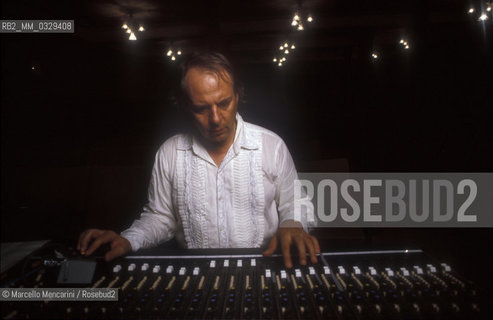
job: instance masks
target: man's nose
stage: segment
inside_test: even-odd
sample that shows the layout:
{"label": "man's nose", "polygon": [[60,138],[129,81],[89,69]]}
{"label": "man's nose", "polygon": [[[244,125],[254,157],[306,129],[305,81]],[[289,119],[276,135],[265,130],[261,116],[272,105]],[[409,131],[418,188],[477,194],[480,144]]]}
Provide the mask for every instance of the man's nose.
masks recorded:
{"label": "man's nose", "polygon": [[216,105],[214,105],[211,107],[211,111],[209,117],[209,121],[214,124],[219,124],[220,120],[219,113],[219,111]]}

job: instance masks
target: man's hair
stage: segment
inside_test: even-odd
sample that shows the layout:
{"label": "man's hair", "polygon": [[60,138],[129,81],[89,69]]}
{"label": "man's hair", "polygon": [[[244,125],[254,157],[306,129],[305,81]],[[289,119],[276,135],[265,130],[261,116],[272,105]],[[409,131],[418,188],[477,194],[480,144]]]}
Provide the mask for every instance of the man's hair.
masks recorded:
{"label": "man's hair", "polygon": [[241,101],[243,97],[243,88],[236,76],[235,72],[231,63],[223,54],[211,51],[197,51],[190,54],[181,65],[181,77],[179,101],[182,106],[190,103],[188,88],[186,77],[188,71],[193,68],[200,68],[212,72],[225,81],[231,81],[233,86],[234,91],[239,97],[239,101]]}

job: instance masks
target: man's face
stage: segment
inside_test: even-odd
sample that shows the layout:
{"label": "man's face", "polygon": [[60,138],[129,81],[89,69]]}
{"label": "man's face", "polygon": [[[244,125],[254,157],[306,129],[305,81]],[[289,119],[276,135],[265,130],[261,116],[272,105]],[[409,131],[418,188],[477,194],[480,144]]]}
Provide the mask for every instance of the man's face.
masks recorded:
{"label": "man's face", "polygon": [[236,116],[238,100],[238,96],[234,92],[233,85],[227,73],[217,74],[207,70],[198,68],[191,68],[186,75],[186,80],[189,98],[191,102],[189,109],[196,126],[206,143],[206,147],[229,147],[234,139],[236,124]]}

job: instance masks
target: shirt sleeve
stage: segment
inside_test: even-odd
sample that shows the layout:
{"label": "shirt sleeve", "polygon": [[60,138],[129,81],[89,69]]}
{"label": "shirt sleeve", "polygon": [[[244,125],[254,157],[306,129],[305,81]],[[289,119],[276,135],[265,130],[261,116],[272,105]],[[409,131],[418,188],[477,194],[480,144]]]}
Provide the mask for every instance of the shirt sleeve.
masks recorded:
{"label": "shirt sleeve", "polygon": [[159,150],[156,155],[148,191],[148,203],[144,207],[139,219],[135,220],[129,228],[121,233],[123,237],[129,240],[133,251],[158,245],[170,239],[174,236],[177,223],[172,204],[172,186],[170,178],[171,174],[170,165],[172,162],[172,149],[170,145],[165,143]]}
{"label": "shirt sleeve", "polygon": [[300,197],[295,197],[295,182],[298,178],[297,172],[291,155],[285,143],[281,140],[276,148],[275,158],[276,160],[276,168],[278,168],[277,179],[277,185],[276,200],[278,207],[280,226],[293,226],[293,221],[301,224],[306,231],[308,231],[308,227],[312,227],[312,220],[308,217],[313,217],[314,207],[312,203],[305,195],[304,189],[300,191]]}

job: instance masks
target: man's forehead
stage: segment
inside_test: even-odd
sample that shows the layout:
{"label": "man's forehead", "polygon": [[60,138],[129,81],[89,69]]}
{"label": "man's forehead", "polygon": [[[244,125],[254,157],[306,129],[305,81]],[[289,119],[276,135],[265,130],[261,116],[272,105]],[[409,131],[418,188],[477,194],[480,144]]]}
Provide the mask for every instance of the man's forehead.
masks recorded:
{"label": "man's forehead", "polygon": [[215,70],[211,69],[201,68],[197,67],[193,67],[188,70],[185,77],[186,82],[190,85],[191,82],[200,81],[206,82],[211,85],[219,85],[220,82],[224,82],[232,85],[232,80],[230,74],[226,70],[222,69]]}

